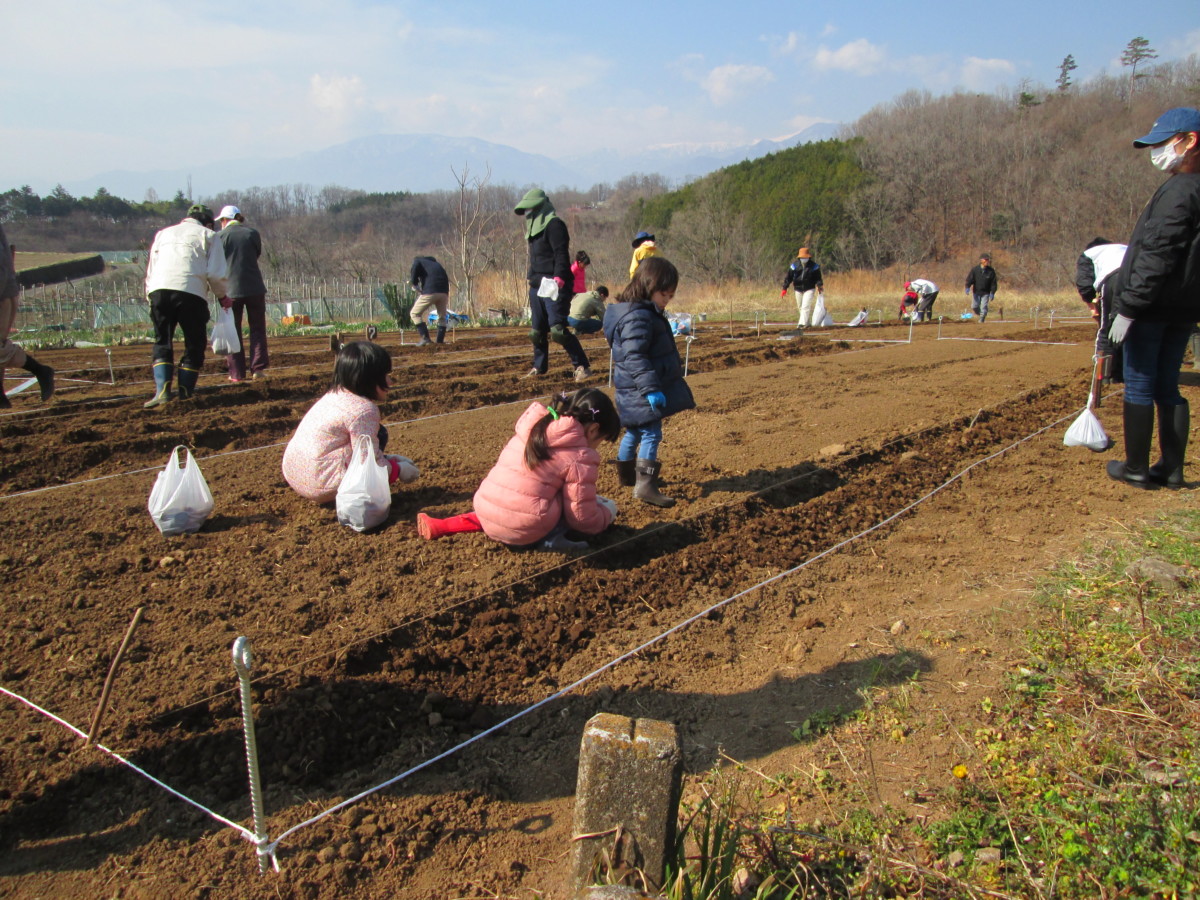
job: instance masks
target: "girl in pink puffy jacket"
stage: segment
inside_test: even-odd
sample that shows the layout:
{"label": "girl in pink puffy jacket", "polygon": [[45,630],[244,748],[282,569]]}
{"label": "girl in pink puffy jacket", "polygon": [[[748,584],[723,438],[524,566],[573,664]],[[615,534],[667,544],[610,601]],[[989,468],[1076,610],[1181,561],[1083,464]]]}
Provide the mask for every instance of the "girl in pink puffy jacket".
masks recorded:
{"label": "girl in pink puffy jacket", "polygon": [[613,521],[618,511],[614,502],[596,493],[600,443],[616,441],[620,431],[619,417],[610,398],[599,389],[589,388],[556,397],[548,406],[534,401],[516,422],[515,433],[473,497],[474,512],[439,520],[420,512],[417,517],[418,532],[427,540],[458,532],[483,531],[491,538],[514,548],[536,547],[563,552],[586,549],[587,543],[566,539],[567,530],[593,535],[604,531]]}

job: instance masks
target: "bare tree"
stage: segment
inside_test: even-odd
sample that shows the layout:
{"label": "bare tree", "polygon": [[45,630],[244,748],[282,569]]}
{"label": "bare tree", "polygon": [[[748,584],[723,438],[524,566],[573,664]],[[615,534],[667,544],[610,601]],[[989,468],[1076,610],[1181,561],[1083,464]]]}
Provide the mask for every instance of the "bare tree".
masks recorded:
{"label": "bare tree", "polygon": [[482,177],[472,176],[465,162],[460,172],[452,166],[451,170],[458,187],[452,198],[453,233],[449,237],[454,243],[450,246],[443,237],[443,246],[453,255],[460,270],[459,295],[464,298],[466,310],[474,318],[478,317],[473,289],[475,278],[492,263],[490,238],[497,214],[494,205],[490,204],[487,188],[491,178],[490,165]]}

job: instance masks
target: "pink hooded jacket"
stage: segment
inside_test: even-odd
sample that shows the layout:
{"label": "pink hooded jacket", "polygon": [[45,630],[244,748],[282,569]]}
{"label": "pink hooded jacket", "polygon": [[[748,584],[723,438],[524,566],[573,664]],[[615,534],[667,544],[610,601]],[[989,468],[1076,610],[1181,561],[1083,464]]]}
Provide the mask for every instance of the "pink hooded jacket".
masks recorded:
{"label": "pink hooded jacket", "polygon": [[548,411],[541,403],[533,402],[516,422],[515,433],[474,495],[474,509],[486,534],[496,541],[515,546],[532,544],[544,538],[562,521],[571,529],[586,534],[599,534],[613,522],[613,514],[597,501],[596,485],[600,454],[589,446],[583,425],[570,416],[549,423],[545,437],[552,456],[532,470],[526,466],[524,456],[529,434],[533,427]]}

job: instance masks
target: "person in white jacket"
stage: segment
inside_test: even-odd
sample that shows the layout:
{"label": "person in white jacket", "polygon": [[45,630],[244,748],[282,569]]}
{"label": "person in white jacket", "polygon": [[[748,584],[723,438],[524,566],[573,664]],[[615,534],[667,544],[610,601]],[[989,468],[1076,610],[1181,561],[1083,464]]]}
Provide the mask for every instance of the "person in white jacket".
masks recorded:
{"label": "person in white jacket", "polygon": [[173,338],[177,326],[183,330],[184,352],[179,362],[178,387],[180,400],[193,397],[204,358],[209,311],[205,296],[208,290],[220,301],[227,295],[227,263],[222,243],[213,229],[215,223],[212,210],[198,203],[189,208],[187,215],[179,224],[162,229],[156,234],[148,255],[145,288],[150,304],[155,336],[152,359],[156,393],[144,408],[154,408],[170,402],[174,369]]}

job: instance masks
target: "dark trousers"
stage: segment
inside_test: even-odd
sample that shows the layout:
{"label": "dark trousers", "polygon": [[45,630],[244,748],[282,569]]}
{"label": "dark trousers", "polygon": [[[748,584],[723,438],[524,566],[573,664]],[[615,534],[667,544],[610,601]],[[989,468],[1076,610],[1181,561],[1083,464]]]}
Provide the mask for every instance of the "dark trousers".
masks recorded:
{"label": "dark trousers", "polygon": [[927,320],[932,320],[932,307],[940,292],[936,291],[926,295],[923,295],[917,306],[916,312],[918,321]]}
{"label": "dark trousers", "polygon": [[201,298],[187,292],[168,289],[160,289],[150,293],[151,317],[154,329],[155,342],[153,346],[152,358],[155,363],[174,364],[173,340],[176,327],[181,328],[183,333],[184,351],[179,363],[179,368],[199,372],[203,364],[207,342],[206,325],[210,317],[207,303]]}
{"label": "dark trousers", "polygon": [[588,359],[577,337],[569,330],[567,321],[570,303],[569,297],[553,301],[537,295],[537,287],[530,286],[529,299],[531,314],[531,330],[540,334],[540,341],[534,344],[533,367],[540,373],[545,375],[548,370],[549,335],[552,328],[559,327],[563,333],[561,343],[575,367],[589,367]]}
{"label": "dark trousers", "polygon": [[[242,333],[243,311],[248,322],[250,355],[249,366],[251,372],[261,372],[269,366],[267,343],[265,304],[265,295],[245,297],[233,297],[231,309],[238,333]],[[227,357],[230,377],[240,380],[244,378],[246,373],[246,364],[245,341],[238,352]]]}

